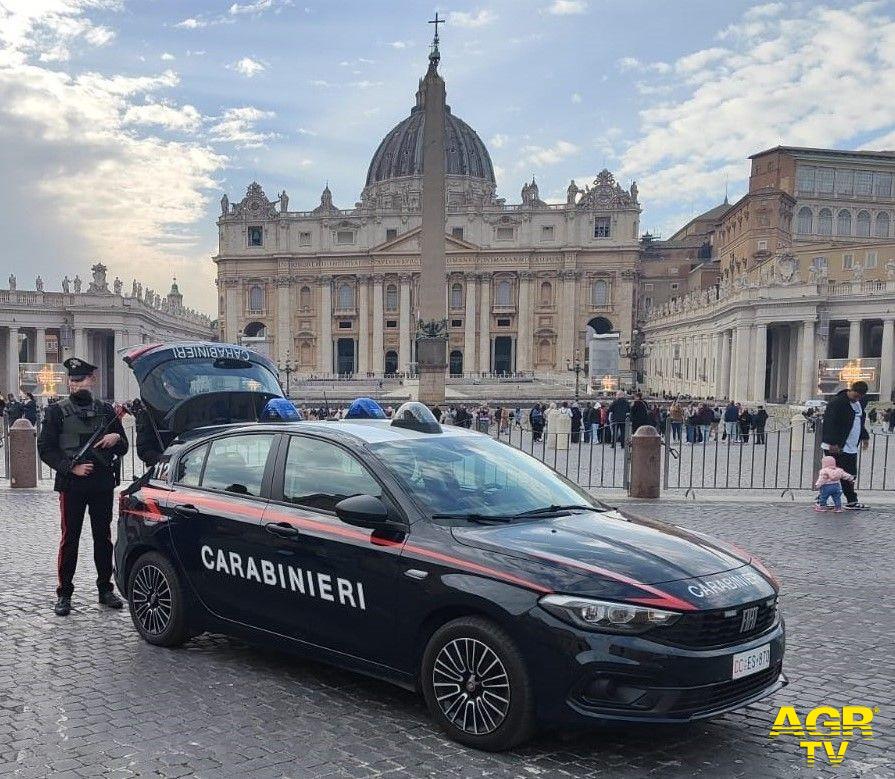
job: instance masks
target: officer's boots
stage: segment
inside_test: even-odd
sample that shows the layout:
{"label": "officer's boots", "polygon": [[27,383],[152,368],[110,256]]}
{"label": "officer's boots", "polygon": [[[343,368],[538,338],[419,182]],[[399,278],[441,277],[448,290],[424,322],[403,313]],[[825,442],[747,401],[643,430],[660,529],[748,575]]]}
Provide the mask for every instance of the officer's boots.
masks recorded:
{"label": "officer's boots", "polygon": [[100,604],[113,609],[121,609],[123,605],[123,601],[111,590],[106,592],[100,593],[98,601]]}
{"label": "officer's boots", "polygon": [[54,611],[57,616],[69,616],[71,609],[71,597],[63,595],[59,596],[54,608]]}

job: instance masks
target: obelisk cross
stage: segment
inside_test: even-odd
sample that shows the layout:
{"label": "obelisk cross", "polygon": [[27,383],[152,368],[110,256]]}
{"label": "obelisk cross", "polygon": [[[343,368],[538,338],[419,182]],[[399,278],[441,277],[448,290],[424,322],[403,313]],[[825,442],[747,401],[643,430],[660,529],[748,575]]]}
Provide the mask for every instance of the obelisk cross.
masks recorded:
{"label": "obelisk cross", "polygon": [[435,25],[435,35],[434,42],[436,46],[439,42],[438,29],[438,25],[441,24],[446,23],[446,20],[439,18],[438,10],[436,12],[434,20],[429,20],[428,23]]}

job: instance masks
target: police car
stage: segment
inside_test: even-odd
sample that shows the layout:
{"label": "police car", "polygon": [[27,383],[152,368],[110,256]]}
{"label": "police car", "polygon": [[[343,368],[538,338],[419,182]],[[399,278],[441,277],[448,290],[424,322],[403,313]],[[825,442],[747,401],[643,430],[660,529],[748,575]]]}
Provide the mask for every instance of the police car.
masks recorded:
{"label": "police car", "polygon": [[608,723],[680,723],[729,711],[765,697],[783,686],[784,624],[777,605],[778,584],[769,570],[749,553],[696,532],[637,518],[606,506],[535,459],[487,436],[459,427],[440,426],[424,405],[411,403],[401,407],[393,420],[227,424],[181,432],[152,471],[121,494],[116,559],[117,586],[127,596],[136,631],[152,645],[176,646],[204,630],[223,632],[299,652],[421,691],[434,720],[453,740],[482,749],[501,750],[525,740],[538,725],[567,726]]}

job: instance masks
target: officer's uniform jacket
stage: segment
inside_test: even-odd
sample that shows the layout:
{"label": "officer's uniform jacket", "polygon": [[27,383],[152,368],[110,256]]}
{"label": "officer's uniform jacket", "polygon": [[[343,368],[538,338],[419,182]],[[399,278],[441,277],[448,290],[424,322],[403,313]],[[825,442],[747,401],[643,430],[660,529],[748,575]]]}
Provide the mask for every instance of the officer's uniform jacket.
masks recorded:
{"label": "officer's uniform jacket", "polygon": [[[111,463],[113,456],[121,456],[127,452],[128,444],[123,427],[110,404],[94,399],[88,404],[79,404],[69,397],[47,407],[38,441],[38,451],[42,461],[55,470],[54,490],[61,492],[69,491],[88,492],[112,490],[116,485],[115,472]],[[96,431],[111,421],[105,433],[117,433],[121,438],[116,445],[107,449],[94,450],[85,462],[93,462],[94,471],[87,476],[79,477],[71,473],[74,456]]]}

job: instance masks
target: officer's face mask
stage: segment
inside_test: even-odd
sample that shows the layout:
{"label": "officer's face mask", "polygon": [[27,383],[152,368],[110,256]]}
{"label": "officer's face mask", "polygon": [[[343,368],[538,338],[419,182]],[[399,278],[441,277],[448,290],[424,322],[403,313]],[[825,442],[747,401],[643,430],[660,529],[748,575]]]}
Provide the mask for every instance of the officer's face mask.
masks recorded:
{"label": "officer's face mask", "polygon": [[87,403],[92,400],[92,395],[89,389],[85,388],[74,390],[71,394],[72,399],[78,402]]}

